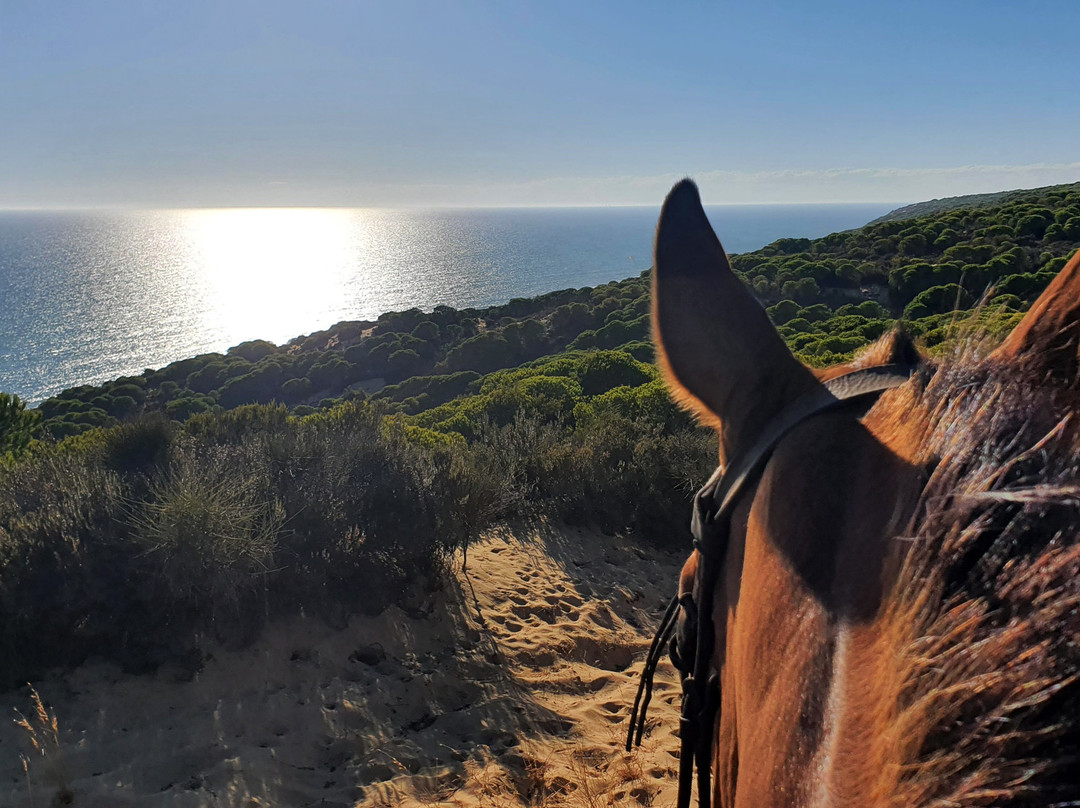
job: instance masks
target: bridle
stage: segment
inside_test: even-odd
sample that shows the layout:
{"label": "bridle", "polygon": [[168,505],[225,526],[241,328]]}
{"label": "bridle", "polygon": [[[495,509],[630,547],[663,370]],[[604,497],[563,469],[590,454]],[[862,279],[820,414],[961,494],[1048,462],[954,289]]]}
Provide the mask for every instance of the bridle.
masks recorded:
{"label": "bridle", "polygon": [[681,674],[683,695],[680,729],[681,750],[677,808],[689,808],[695,766],[697,770],[699,807],[709,808],[711,800],[711,760],[713,729],[720,702],[719,674],[711,668],[715,639],[713,620],[713,597],[728,545],[732,511],[749,484],[757,480],[777,445],[793,428],[810,417],[825,412],[872,405],[882,392],[906,383],[918,366],[894,364],[857,370],[825,381],[787,406],[773,418],[745,454],[725,467],[718,467],[694,497],[691,527],[694,548],[699,555],[692,591],[671,599],[647,655],[631,716],[625,750],[641,743],[656,667],[682,610],[691,629],[693,648],[680,650],[674,637],[669,648],[672,661]]}

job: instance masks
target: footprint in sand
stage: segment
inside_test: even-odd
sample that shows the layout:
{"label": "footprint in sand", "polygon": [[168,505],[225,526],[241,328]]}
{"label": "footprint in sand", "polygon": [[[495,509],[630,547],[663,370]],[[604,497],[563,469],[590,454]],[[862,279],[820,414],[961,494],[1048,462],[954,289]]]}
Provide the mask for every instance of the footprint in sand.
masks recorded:
{"label": "footprint in sand", "polygon": [[571,732],[574,727],[574,723],[569,720],[561,718],[549,718],[537,722],[537,727],[543,732],[554,735],[565,735]]}
{"label": "footprint in sand", "polygon": [[603,675],[595,678],[587,683],[586,687],[593,692],[597,692],[613,683],[613,677],[607,675]]}
{"label": "footprint in sand", "polygon": [[609,630],[614,628],[614,617],[604,604],[597,604],[595,609],[589,613],[589,618],[592,622],[601,627]]}
{"label": "footprint in sand", "polygon": [[531,617],[535,617],[548,624],[554,624],[557,617],[553,608],[549,607],[543,607],[536,604],[523,604],[511,607],[511,611],[520,618],[527,619]]}
{"label": "footprint in sand", "polygon": [[629,646],[609,641],[587,637],[583,637],[578,641],[576,650],[573,657],[590,665],[607,670],[622,671],[629,667],[632,661],[632,652]]}
{"label": "footprint in sand", "polygon": [[528,666],[536,668],[546,668],[554,665],[556,659],[553,652],[545,650],[524,650],[516,655],[518,660]]}

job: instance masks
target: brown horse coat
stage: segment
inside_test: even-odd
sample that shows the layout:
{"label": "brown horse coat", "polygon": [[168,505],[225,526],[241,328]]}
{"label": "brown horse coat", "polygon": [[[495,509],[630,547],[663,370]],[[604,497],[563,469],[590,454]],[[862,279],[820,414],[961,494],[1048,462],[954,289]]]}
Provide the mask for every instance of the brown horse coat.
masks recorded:
{"label": "brown horse coat", "polygon": [[[713,804],[723,806],[1060,805],[1080,802],[1080,478],[1078,467],[1080,388],[1080,254],[1076,255],[1000,347],[986,357],[971,348],[948,363],[925,362],[910,383],[886,393],[861,420],[841,411],[819,415],[796,427],[776,448],[757,485],[737,506],[715,603],[716,649],[712,667],[720,676],[722,698],[714,736]],[[656,237],[652,323],[660,360],[673,395],[719,431],[721,463],[738,458],[784,407],[831,375],[914,355],[909,339],[890,333],[849,366],[813,372],[794,359],[759,305],[736,277],[701,208],[696,186],[683,180],[665,201]],[[687,589],[698,559],[688,560],[680,586]]]}

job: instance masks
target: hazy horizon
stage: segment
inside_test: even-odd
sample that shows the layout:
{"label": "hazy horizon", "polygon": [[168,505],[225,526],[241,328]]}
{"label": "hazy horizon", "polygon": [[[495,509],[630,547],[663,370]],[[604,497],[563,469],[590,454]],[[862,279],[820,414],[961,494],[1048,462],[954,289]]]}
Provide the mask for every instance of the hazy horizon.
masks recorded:
{"label": "hazy horizon", "polygon": [[687,174],[698,180],[708,204],[893,203],[1080,181],[1080,110],[1072,103],[1080,60],[1071,36],[1080,21],[1080,4],[1066,0],[994,5],[971,0],[874,4],[785,0],[749,4],[543,3],[448,2],[348,3],[320,0],[298,5],[283,0],[130,4],[109,0],[65,9],[11,0],[0,11],[0,209],[326,207],[362,208],[657,206],[673,183]]}
{"label": "hazy horizon", "polygon": [[[442,205],[404,204],[393,206],[303,205],[227,205],[195,207],[167,207],[106,205],[75,207],[0,207],[0,213],[47,213],[114,212],[118,213],[203,211],[284,210],[400,211],[405,212],[532,210],[595,210],[629,208],[634,209],[655,209],[659,212],[660,202],[652,204],[608,204],[586,205],[581,204],[457,205],[448,204]],[[738,203],[718,203],[702,202],[706,208],[765,208],[882,205],[901,207],[928,200],[914,200],[900,201],[878,200],[852,202],[842,201],[784,203],[762,202]]]}

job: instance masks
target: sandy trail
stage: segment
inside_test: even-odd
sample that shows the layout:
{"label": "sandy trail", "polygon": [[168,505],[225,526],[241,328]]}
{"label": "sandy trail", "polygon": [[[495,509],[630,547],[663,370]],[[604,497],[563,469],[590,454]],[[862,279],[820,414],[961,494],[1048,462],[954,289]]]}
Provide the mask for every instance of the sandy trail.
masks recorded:
{"label": "sandy trail", "polygon": [[[218,650],[192,680],[168,669],[151,676],[128,676],[105,664],[91,664],[34,684],[59,721],[59,754],[37,755],[30,747],[27,731],[0,720],[0,806],[46,806],[62,802],[61,787],[68,786],[76,806],[421,806],[674,805],[678,680],[666,660],[659,670],[643,749],[627,754],[621,748],[643,655],[674,583],[682,555],[643,550],[623,539],[575,530],[556,531],[541,527],[493,532],[470,548],[468,577],[460,574],[418,610],[392,608],[376,618],[353,617],[344,630],[334,630],[313,617],[274,623],[256,644],[242,651]],[[0,696],[6,716],[33,711],[27,689]],[[20,754],[29,756],[29,775],[24,771]]]}

